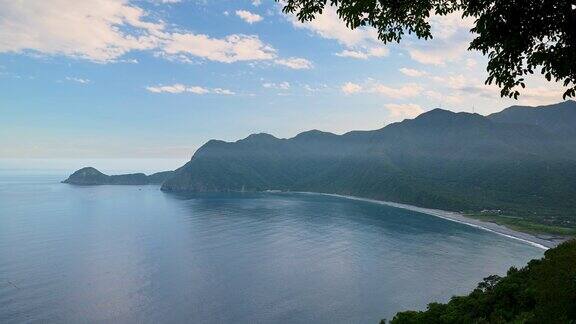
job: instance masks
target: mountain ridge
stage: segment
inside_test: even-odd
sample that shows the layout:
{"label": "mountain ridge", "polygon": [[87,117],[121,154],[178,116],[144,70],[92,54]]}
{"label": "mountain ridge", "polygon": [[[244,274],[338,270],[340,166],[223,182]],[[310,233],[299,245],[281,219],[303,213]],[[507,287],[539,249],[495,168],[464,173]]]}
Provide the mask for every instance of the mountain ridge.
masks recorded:
{"label": "mountain ridge", "polygon": [[[304,132],[290,138],[280,138],[264,133],[254,134],[235,142],[210,141],[198,149],[190,161],[176,171],[162,186],[162,190],[170,192],[242,191],[282,190],[319,192],[352,195],[368,198],[393,201],[425,207],[458,211],[467,210],[502,209],[513,215],[531,213],[545,214],[548,222],[573,225],[576,205],[570,201],[576,191],[576,150],[570,146],[576,139],[565,126],[547,128],[533,122],[525,123],[513,122],[511,115],[522,121],[527,111],[509,110],[487,116],[462,112],[456,113],[440,109],[433,109],[413,119],[409,119],[372,131],[353,131],[340,135],[315,130]],[[557,120],[555,111],[576,110],[574,102],[568,101],[535,110],[547,110],[543,119]],[[563,123],[576,123],[575,119],[564,118]]]}
{"label": "mountain ridge", "polygon": [[158,184],[162,184],[167,178],[171,176],[173,171],[166,171],[154,173],[150,175],[146,175],[143,173],[138,173],[115,175],[107,175],[92,167],[85,167],[76,171],[66,179],[61,182],[76,185],[137,185]]}

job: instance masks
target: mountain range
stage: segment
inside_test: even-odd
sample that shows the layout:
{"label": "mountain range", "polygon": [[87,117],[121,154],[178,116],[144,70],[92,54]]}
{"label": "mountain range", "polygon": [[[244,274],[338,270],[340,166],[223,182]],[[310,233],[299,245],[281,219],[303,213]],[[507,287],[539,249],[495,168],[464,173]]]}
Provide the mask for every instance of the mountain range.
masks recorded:
{"label": "mountain range", "polygon": [[514,106],[497,113],[486,116],[435,109],[409,119],[372,131],[354,131],[341,135],[314,130],[301,133],[290,139],[281,139],[265,133],[254,134],[235,142],[211,140],[197,150],[190,161],[170,175],[162,186],[162,191],[183,193],[202,192],[281,190],[332,193],[399,202],[425,207],[457,211],[499,210],[507,215],[534,218],[541,222],[571,227],[576,226],[576,101],[566,101],[554,105],[535,107]]}
{"label": "mountain range", "polygon": [[118,184],[125,185],[162,184],[162,191],[182,193],[261,191],[271,190],[315,192],[349,195],[467,213],[490,211],[547,225],[576,228],[576,101],[566,101],[558,104],[536,107],[513,106],[488,116],[434,109],[414,118],[391,124],[378,130],[350,132],[340,135],[314,130],[301,133],[285,140],[266,133],[254,134],[235,142],[211,140],[198,149],[188,163],[174,171],[159,172],[148,176],[142,173],[109,176],[91,167],[80,169],[62,182],[80,185]]}

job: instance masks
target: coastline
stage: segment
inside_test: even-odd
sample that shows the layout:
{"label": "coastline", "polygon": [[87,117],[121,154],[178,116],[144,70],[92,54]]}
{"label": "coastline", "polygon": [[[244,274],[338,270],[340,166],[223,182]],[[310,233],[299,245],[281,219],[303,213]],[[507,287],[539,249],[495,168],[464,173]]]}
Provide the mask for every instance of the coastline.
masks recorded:
{"label": "coastline", "polygon": [[557,237],[545,237],[518,231],[509,228],[505,226],[490,222],[487,222],[464,216],[464,215],[458,212],[454,212],[436,209],[425,208],[411,205],[387,201],[378,200],[346,195],[324,193],[308,192],[288,192],[292,193],[316,195],[320,195],[374,203],[388,206],[412,211],[437,217],[450,221],[459,223],[503,236],[520,241],[545,250],[552,248],[565,241],[565,239],[561,239]]}

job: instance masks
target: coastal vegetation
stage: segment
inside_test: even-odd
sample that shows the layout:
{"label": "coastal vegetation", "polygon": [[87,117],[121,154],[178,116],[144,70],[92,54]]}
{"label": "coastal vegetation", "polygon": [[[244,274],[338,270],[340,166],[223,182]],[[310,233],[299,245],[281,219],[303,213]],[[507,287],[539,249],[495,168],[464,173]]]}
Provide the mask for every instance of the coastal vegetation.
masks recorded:
{"label": "coastal vegetation", "polygon": [[509,269],[505,278],[493,275],[486,278],[467,296],[454,296],[447,304],[437,303],[430,303],[425,311],[406,311],[398,313],[389,323],[394,324],[415,324],[419,323],[436,324],[469,323],[576,323],[576,240],[572,240],[546,251],[544,259],[530,261],[526,267],[519,269],[513,267]]}
{"label": "coastal vegetation", "polygon": [[576,236],[576,228],[551,225],[544,224],[520,217],[521,216],[509,216],[492,213],[473,212],[471,213],[464,213],[464,216],[487,222],[490,222],[505,226],[511,229],[532,234],[545,234],[563,236]]}

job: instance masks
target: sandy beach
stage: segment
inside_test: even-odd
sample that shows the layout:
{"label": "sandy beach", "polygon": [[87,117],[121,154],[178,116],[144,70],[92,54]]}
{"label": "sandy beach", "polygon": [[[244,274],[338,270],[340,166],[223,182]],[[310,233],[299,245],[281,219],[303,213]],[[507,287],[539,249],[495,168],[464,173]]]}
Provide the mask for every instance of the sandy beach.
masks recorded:
{"label": "sandy beach", "polygon": [[451,221],[456,222],[501,235],[513,239],[518,240],[523,242],[545,250],[552,248],[565,241],[565,239],[543,235],[539,236],[514,230],[509,228],[495,223],[482,221],[467,217],[460,213],[434,209],[424,208],[406,204],[370,199],[353,196],[323,193],[305,192],[290,192],[293,193],[317,195],[321,195],[368,202],[409,210],[441,218]]}

